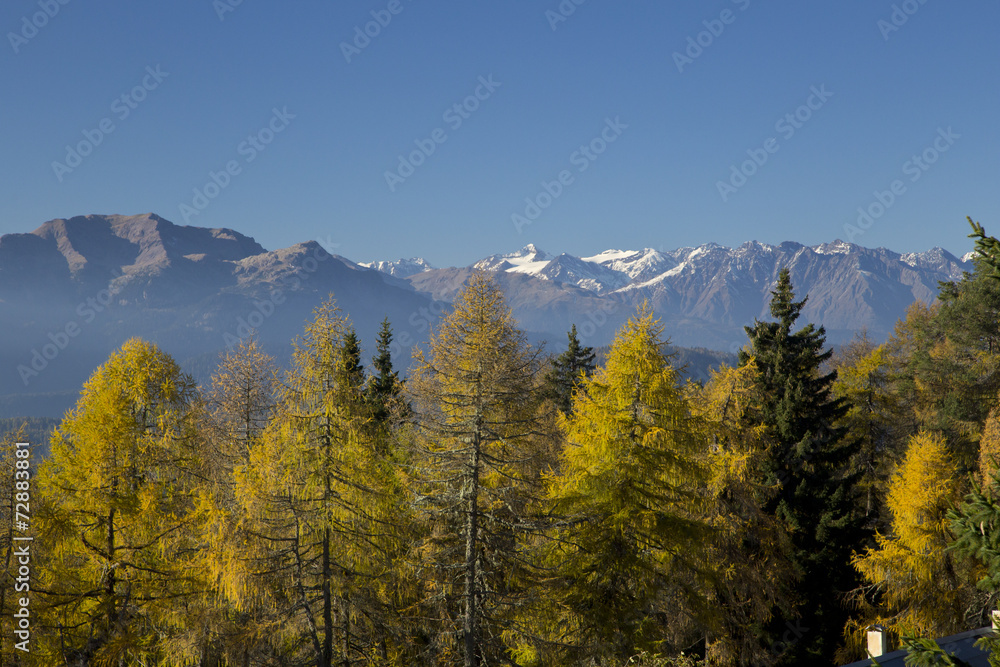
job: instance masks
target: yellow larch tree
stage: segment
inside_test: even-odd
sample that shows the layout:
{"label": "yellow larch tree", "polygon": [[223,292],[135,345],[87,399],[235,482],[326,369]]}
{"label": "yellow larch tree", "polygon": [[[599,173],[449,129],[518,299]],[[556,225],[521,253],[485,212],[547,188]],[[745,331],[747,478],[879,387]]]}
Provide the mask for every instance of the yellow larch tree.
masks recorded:
{"label": "yellow larch tree", "polygon": [[[284,662],[302,661],[319,666],[358,664],[403,664],[406,642],[393,640],[395,564],[401,553],[407,523],[399,462],[388,431],[374,426],[370,406],[365,400],[355,335],[331,298],[317,308],[303,335],[295,343],[292,362],[274,416],[261,438],[250,445],[247,464],[235,467],[236,498],[244,513],[247,566],[285,622],[272,633],[273,651]],[[229,593],[239,600],[240,589]]]}
{"label": "yellow larch tree", "polygon": [[[285,620],[269,592],[275,588],[265,585],[266,576],[260,573],[259,567],[264,558],[251,547],[260,547],[237,496],[235,471],[249,465],[251,449],[257,448],[274,415],[280,384],[276,362],[251,338],[224,352],[208,389],[198,424],[204,436],[210,443],[206,484],[211,510],[202,536],[203,546],[198,555],[199,564],[210,585],[200,599],[201,632],[211,646],[208,657],[223,663],[252,664],[251,659],[262,662],[279,660],[271,639]],[[189,604],[188,615],[195,615],[195,610]]]}
{"label": "yellow larch tree", "polygon": [[709,455],[710,478],[708,484],[712,504],[708,517],[715,530],[708,557],[717,573],[712,588],[712,601],[720,610],[719,629],[710,639],[706,657],[710,665],[752,665],[762,667],[773,664],[781,657],[781,645],[761,640],[762,630],[775,613],[789,619],[793,617],[792,598],[796,574],[787,556],[790,546],[788,535],[781,523],[763,509],[776,492],[776,488],[765,483],[762,469],[771,440],[760,415],[762,400],[757,364],[751,360],[739,368],[724,367],[713,371],[706,385],[691,382],[686,386],[692,413],[703,419],[711,445]]}
{"label": "yellow larch tree", "polygon": [[201,647],[179,645],[172,640],[185,637],[188,620],[182,617],[184,603],[206,587],[193,563],[205,517],[200,482],[204,467],[202,443],[194,435],[192,413],[196,387],[172,359],[153,344],[131,338],[88,379],[76,407],[68,413],[52,438],[51,457],[39,467],[36,490],[44,500],[38,519],[38,543],[44,545],[46,565],[38,583],[45,601],[46,631],[37,655],[52,664],[186,664],[197,657]]}
{"label": "yellow larch tree", "polygon": [[861,606],[871,618],[850,623],[847,630],[858,641],[866,623],[879,623],[900,634],[933,637],[945,635],[964,629],[964,616],[975,594],[974,579],[963,562],[947,549],[953,538],[949,530],[948,510],[962,498],[964,486],[946,442],[940,434],[922,432],[911,439],[904,459],[890,481],[887,506],[892,516],[891,532],[875,536],[877,545],[855,555],[853,563],[867,583],[865,593],[876,602],[874,607]]}
{"label": "yellow larch tree", "polygon": [[516,573],[523,568],[521,543],[529,524],[524,517],[538,486],[541,387],[539,351],[527,344],[494,278],[483,271],[474,272],[454,301],[453,309],[431,335],[428,349],[414,352],[414,372],[407,385],[418,423],[416,504],[422,513],[427,532],[417,555],[425,576],[423,613],[435,617],[434,639],[428,648],[434,664],[492,665],[504,661],[509,633],[514,630],[515,612],[525,593]]}
{"label": "yellow larch tree", "polygon": [[581,660],[623,660],[643,650],[671,656],[717,625],[708,599],[711,581],[708,542],[714,531],[706,516],[711,502],[707,494],[709,441],[704,420],[694,415],[679,385],[679,374],[664,354],[663,328],[645,305],[616,335],[606,362],[575,392],[571,413],[559,419],[567,441],[560,471],[548,479],[547,494],[554,522],[542,558],[548,604],[535,612],[535,639],[522,642],[516,654],[523,664],[581,664]]}

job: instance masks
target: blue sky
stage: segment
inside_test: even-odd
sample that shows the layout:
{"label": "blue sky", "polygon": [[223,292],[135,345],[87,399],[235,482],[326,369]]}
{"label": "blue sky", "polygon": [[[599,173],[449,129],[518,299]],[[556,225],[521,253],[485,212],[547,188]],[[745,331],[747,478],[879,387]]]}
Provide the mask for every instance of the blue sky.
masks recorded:
{"label": "blue sky", "polygon": [[[906,252],[942,246],[958,254],[970,250],[966,214],[1000,235],[1000,42],[1000,4],[990,0],[707,1],[599,0],[480,2],[449,0],[376,0],[365,2],[190,0],[87,3],[79,0],[6,0],[0,8],[2,98],[0,233],[30,231],[47,219],[92,213],[157,213],[180,224],[236,228],[272,249],[321,238],[355,261],[422,256],[438,266],[465,265],[485,255],[533,243],[549,251],[586,255],[610,248],[673,248],[711,242],[734,246],[744,241],[821,243],[840,238]],[[859,207],[873,215],[859,226]]]}

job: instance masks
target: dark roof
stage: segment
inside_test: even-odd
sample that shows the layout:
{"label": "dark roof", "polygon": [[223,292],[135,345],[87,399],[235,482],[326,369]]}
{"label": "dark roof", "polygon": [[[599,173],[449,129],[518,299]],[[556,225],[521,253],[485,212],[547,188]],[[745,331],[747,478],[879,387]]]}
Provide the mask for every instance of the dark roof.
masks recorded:
{"label": "dark roof", "polygon": [[[973,645],[979,638],[992,632],[992,627],[984,627],[935,640],[948,654],[966,661],[973,667],[989,667],[989,655]],[[882,667],[904,667],[904,660],[907,654],[907,650],[897,650],[876,658]],[[864,667],[874,665],[870,659],[866,659],[845,665],[844,667]]]}

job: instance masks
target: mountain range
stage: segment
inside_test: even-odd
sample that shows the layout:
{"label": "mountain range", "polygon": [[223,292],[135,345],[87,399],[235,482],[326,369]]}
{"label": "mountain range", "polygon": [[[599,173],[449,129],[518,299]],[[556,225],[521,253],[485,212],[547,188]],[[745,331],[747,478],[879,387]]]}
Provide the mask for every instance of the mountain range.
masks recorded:
{"label": "mountain range", "polygon": [[549,340],[554,351],[565,345],[566,331],[575,323],[585,345],[604,346],[640,303],[649,301],[674,344],[735,352],[746,340],[743,326],[766,317],[770,293],[781,267],[789,266],[797,295],[809,297],[802,319],[826,326],[829,343],[844,343],[863,327],[875,338],[884,338],[912,302],[934,300],[941,280],[956,280],[972,268],[969,256],[958,258],[939,247],[923,253],[901,254],[838,241],[811,247],[789,242],[774,246],[751,241],[733,249],[712,244],[669,250],[607,250],[591,256],[551,255],[531,244],[514,253],[492,255],[464,267],[436,268],[421,258],[360,264],[333,253],[314,240],[271,251],[236,230],[180,226],[151,213],[137,216],[91,215],[47,221],[32,232],[0,236],[0,415],[60,416],[94,368],[129,336],[142,336],[159,344],[204,382],[223,350],[252,332],[281,362],[288,359],[291,339],[300,333],[313,308],[332,292],[369,351],[381,320],[388,316],[396,337],[393,350],[400,368],[407,367],[410,347],[423,341],[470,274],[477,268],[494,272],[517,319],[533,341]]}
{"label": "mountain range", "polygon": [[489,270],[501,277],[511,306],[524,327],[540,331],[565,330],[574,322],[600,344],[645,300],[653,306],[674,344],[736,350],[746,341],[743,327],[768,316],[770,295],[782,267],[789,267],[797,296],[808,296],[802,319],[826,326],[829,343],[845,343],[864,327],[873,338],[884,339],[914,301],[932,302],[937,296],[940,281],[960,281],[963,272],[972,271],[972,252],[960,258],[939,247],[920,253],[900,254],[884,248],[870,249],[840,240],[811,247],[790,241],[775,246],[752,241],[733,248],[712,244],[668,250],[607,250],[592,256],[551,255],[531,244],[514,253],[492,255],[464,268],[435,269],[420,259],[365,264],[393,276],[404,276],[416,290],[440,300],[450,301],[473,268]]}

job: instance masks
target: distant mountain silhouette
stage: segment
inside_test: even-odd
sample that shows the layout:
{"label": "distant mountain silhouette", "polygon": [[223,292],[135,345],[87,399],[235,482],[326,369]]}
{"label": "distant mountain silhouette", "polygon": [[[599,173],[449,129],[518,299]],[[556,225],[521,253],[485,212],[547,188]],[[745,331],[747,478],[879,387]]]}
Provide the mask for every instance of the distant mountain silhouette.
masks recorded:
{"label": "distant mountain silhouette", "polygon": [[[829,343],[845,342],[864,326],[874,338],[884,338],[914,300],[933,301],[939,280],[957,280],[972,264],[940,249],[906,255],[839,242],[812,247],[789,242],[774,246],[753,242],[731,249],[712,244],[675,250],[605,251],[590,257],[550,255],[532,245],[513,253],[494,255],[464,268],[434,268],[422,259],[357,264],[310,240],[270,252],[239,231],[178,226],[152,213],[134,216],[92,215],[48,221],[33,232],[0,236],[0,417],[28,415],[57,417],[73,403],[83,382],[110,352],[131,336],[141,336],[162,346],[203,382],[214,369],[220,352],[252,332],[282,363],[289,358],[291,339],[300,334],[313,309],[331,292],[355,325],[369,358],[379,323],[387,315],[394,326],[396,367],[408,368],[410,347],[424,340],[475,267],[496,272],[513,312],[532,341],[549,340],[554,351],[565,345],[567,330],[575,323],[585,345],[608,345],[618,328],[644,299],[650,301],[674,345],[734,352],[746,341],[742,326],[767,317],[770,293],[781,267],[789,266],[797,295],[810,297],[802,318],[827,327]],[[713,356],[699,353],[684,358],[706,361],[693,372],[702,377]]]}

